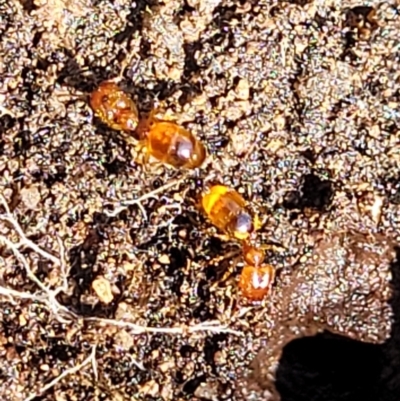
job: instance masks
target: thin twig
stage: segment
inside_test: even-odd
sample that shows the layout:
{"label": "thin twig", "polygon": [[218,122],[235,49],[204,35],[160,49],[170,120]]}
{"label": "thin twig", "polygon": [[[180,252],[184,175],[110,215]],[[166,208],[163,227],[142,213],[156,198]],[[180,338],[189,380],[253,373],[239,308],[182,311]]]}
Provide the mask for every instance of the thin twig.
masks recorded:
{"label": "thin twig", "polygon": [[94,346],[90,355],[80,364],[70,368],[61,373],[60,375],[50,382],[37,392],[27,397],[24,401],[31,401],[40,396],[53,387],[64,378],[69,375],[73,374],[77,372],[90,363],[93,365],[93,360],[95,353],[95,346]]}
{"label": "thin twig", "polygon": [[[41,248],[36,244],[27,238],[20,225],[11,212],[4,196],[0,192],[0,203],[5,210],[5,214],[0,214],[0,220],[9,222],[20,237],[18,244],[11,241],[6,237],[0,234],[0,242],[4,243],[13,253],[16,258],[21,262],[29,279],[35,283],[44,294],[32,294],[20,292],[2,286],[0,290],[0,295],[29,299],[43,303],[54,313],[58,321],[65,323],[70,323],[72,317],[78,317],[66,307],[62,305],[57,301],[56,296],[62,291],[66,292],[68,288],[67,276],[68,272],[66,267],[65,252],[65,248],[60,238],[57,236],[60,254],[60,259]],[[28,247],[41,256],[60,267],[63,283],[63,285],[54,290],[52,290],[41,282],[33,272],[27,259],[19,250],[20,247]],[[68,316],[68,320],[64,319],[61,315]]]}
{"label": "thin twig", "polygon": [[166,328],[162,328],[150,327],[138,325],[133,323],[120,320],[92,317],[88,317],[83,320],[90,321],[106,325],[110,325],[118,327],[124,327],[129,328],[133,330],[134,334],[153,333],[179,334],[183,334],[183,329],[180,327]]}
{"label": "thin twig", "polygon": [[68,278],[69,270],[67,267],[66,259],[65,254],[66,254],[65,249],[65,247],[60,237],[56,234],[59,249],[60,261],[60,270],[62,278],[63,284],[63,286],[56,290],[56,294],[60,293],[61,292],[67,292],[68,288]]}
{"label": "thin twig", "polygon": [[14,254],[16,258],[20,260],[24,267],[28,277],[30,279],[41,289],[48,294],[49,290],[38,278],[37,278],[31,269],[27,260],[19,251],[17,247],[14,243],[4,236],[0,235],[0,242],[3,242]]}
{"label": "thin twig", "polygon": [[22,229],[15,219],[14,218],[2,216],[0,214],[0,219],[6,221],[7,221],[13,225],[13,227],[20,237],[22,241],[20,244],[22,246],[28,247],[45,258],[49,260],[53,263],[57,265],[60,265],[60,261],[59,259],[48,252],[44,250],[37,245],[26,237]]}
{"label": "thin twig", "polygon": [[4,196],[2,195],[4,194],[0,194],[0,201],[2,204],[5,210],[7,215],[9,216],[13,215],[12,214],[10,210],[7,202]]}
{"label": "thin twig", "polygon": [[98,366],[96,358],[96,346],[95,344],[92,348],[91,356],[91,360],[93,372],[94,377],[97,383],[98,379]]}
{"label": "thin twig", "polygon": [[176,179],[150,192],[143,195],[137,199],[119,202],[119,205],[122,205],[111,211],[104,211],[110,217],[114,217],[120,213],[125,210],[130,206],[135,205],[140,205],[143,214],[147,220],[146,212],[145,214],[143,207],[141,207],[141,202],[154,197],[159,194],[173,187],[178,185],[183,182],[186,177],[181,177],[180,179]]}
{"label": "thin twig", "polygon": [[[4,243],[13,253],[16,258],[21,262],[29,279],[35,283],[42,292],[32,294],[15,290],[0,286],[0,295],[17,298],[28,299],[42,303],[48,307],[54,314],[59,321],[65,323],[71,323],[71,319],[78,319],[77,315],[61,304],[57,301],[56,296],[62,291],[66,292],[68,289],[68,283],[67,279],[68,275],[67,265],[65,257],[65,248],[60,238],[57,236],[60,257],[58,258],[43,250],[37,245],[28,239],[24,233],[21,227],[12,214],[3,195],[0,193],[0,203],[4,207],[6,214],[0,215],[0,219],[10,222],[21,238],[19,243],[14,243],[4,236],[0,234],[0,242]],[[132,330],[133,334],[156,333],[183,335],[191,334],[202,331],[207,331],[217,333],[223,332],[241,336],[241,332],[230,329],[226,326],[222,325],[219,321],[211,321],[189,326],[185,325],[164,328],[143,326],[133,323],[120,320],[98,318],[96,317],[87,317],[82,320],[119,327],[124,327]],[[59,266],[62,277],[63,285],[54,290],[52,290],[39,280],[32,270],[27,259],[19,250],[19,246],[27,246],[37,253]],[[173,181],[151,192],[146,194],[135,200],[124,202],[124,206],[114,211],[114,214],[118,214],[121,210],[126,209],[129,205],[138,204],[144,200],[154,197],[165,190],[181,183],[185,177]],[[66,371],[57,378],[44,387],[38,395],[28,397],[25,401],[31,400],[49,389],[65,376],[78,370],[85,364],[92,360],[93,371],[96,378],[97,376],[97,366],[95,358],[95,349],[93,348],[92,355],[79,366]],[[68,321],[62,317],[63,314],[69,318]],[[176,205],[169,205],[165,208],[173,207]]]}
{"label": "thin twig", "polygon": [[200,331],[207,331],[217,333],[224,333],[231,334],[237,336],[243,336],[243,333],[239,331],[231,329],[226,326],[221,324],[218,320],[214,320],[216,321],[206,321],[196,325],[192,326],[189,327],[189,332],[192,333]]}
{"label": "thin twig", "polygon": [[89,317],[84,319],[86,321],[90,321],[112,326],[129,328],[133,330],[134,334],[152,333],[175,334],[181,335],[188,334],[192,334],[199,331],[222,332],[232,334],[238,336],[244,335],[239,331],[234,330],[230,329],[225,326],[221,325],[219,321],[213,321],[205,322],[191,326],[187,326],[183,325],[178,327],[163,328],[143,326],[135,324],[130,322],[119,320],[101,318],[93,317]]}
{"label": "thin twig", "polygon": [[[60,312],[70,316],[75,316],[70,310],[59,303],[56,299],[57,291],[52,291],[41,282],[36,276],[30,267],[28,262],[24,255],[23,256],[14,243],[9,240],[4,236],[0,235],[0,242],[2,242],[13,252],[15,256],[22,264],[24,268],[29,279],[35,283],[47,296],[47,302],[44,302],[50,309],[55,315],[57,319],[61,322],[67,323],[70,322],[62,318]],[[33,295],[33,299],[43,302],[43,299],[37,295]]]}
{"label": "thin twig", "polygon": [[14,298],[37,300],[37,295],[31,293],[23,292],[0,286],[0,296],[5,296],[10,298],[11,301]]}
{"label": "thin twig", "polygon": [[0,215],[0,220],[7,221],[11,224],[20,237],[22,241],[20,244],[21,246],[25,246],[31,249],[45,258],[49,260],[56,265],[60,265],[60,260],[56,257],[48,252],[44,250],[27,238],[19,223],[11,213],[6,200],[0,192],[0,202],[6,211],[6,215]]}

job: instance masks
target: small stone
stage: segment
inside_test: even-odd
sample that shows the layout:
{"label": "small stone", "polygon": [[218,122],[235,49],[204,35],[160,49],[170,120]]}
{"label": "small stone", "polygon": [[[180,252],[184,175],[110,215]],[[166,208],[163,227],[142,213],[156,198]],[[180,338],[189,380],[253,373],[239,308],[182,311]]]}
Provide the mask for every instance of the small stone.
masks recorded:
{"label": "small stone", "polygon": [[38,187],[35,185],[33,185],[22,189],[20,193],[21,199],[24,204],[27,208],[32,210],[36,209],[41,200],[41,196]]}
{"label": "small stone", "polygon": [[186,377],[190,377],[194,374],[195,370],[195,363],[192,361],[190,361],[184,366],[183,371]]}
{"label": "small stone", "polygon": [[159,370],[164,373],[165,373],[172,369],[175,365],[173,360],[171,359],[172,360],[168,360],[159,365]]}
{"label": "small stone", "polygon": [[275,125],[277,130],[279,131],[284,130],[284,129],[286,125],[286,119],[284,115],[280,114],[281,115],[276,116],[273,121]]}
{"label": "small stone", "polygon": [[112,292],[110,282],[105,278],[100,276],[94,280],[92,284],[92,287],[101,302],[108,304],[112,302],[114,297]]}
{"label": "small stone", "polygon": [[169,401],[173,399],[173,389],[171,384],[169,383],[165,385],[162,388],[161,392],[161,396],[165,401]]}
{"label": "small stone", "polygon": [[186,229],[181,229],[180,231],[179,229],[178,235],[181,239],[185,239],[187,238],[187,234],[188,234]]}
{"label": "small stone", "polygon": [[66,401],[67,399],[65,394],[64,393],[60,393],[58,391],[55,395],[55,400],[58,401]]}
{"label": "small stone", "polygon": [[248,80],[244,79],[240,79],[239,83],[237,85],[235,91],[237,99],[246,100],[249,98],[249,84]]}
{"label": "small stone", "polygon": [[166,254],[161,255],[158,259],[158,262],[164,265],[167,265],[171,263],[169,256]]}
{"label": "small stone", "polygon": [[129,272],[133,271],[138,268],[138,263],[134,263],[126,261],[125,261],[122,266],[125,271],[125,272]]}
{"label": "small stone", "polygon": [[20,314],[22,315],[19,315],[19,325],[21,326],[25,326],[27,323],[27,321],[24,315]]}
{"label": "small stone", "polygon": [[181,79],[182,71],[182,70],[175,66],[172,67],[171,67],[167,70],[167,74],[168,78],[169,78],[173,81],[178,81]]}
{"label": "small stone", "polygon": [[226,363],[226,354],[225,352],[221,350],[222,351],[217,351],[214,355],[214,361],[216,365],[222,365]]}
{"label": "small stone", "polygon": [[273,140],[269,141],[266,147],[268,150],[275,153],[276,152],[284,146],[284,143],[279,139],[271,139]]}
{"label": "small stone", "polygon": [[125,330],[119,330],[115,335],[115,341],[116,345],[117,345],[123,349],[127,350],[134,346],[133,336],[130,334]]}
{"label": "small stone", "polygon": [[379,224],[381,218],[383,205],[384,203],[384,198],[382,197],[376,196],[373,204],[371,208],[371,217],[375,224]]}
{"label": "small stone", "polygon": [[218,395],[219,385],[217,381],[210,381],[205,383],[201,383],[197,388],[194,393],[195,397],[202,399],[212,400],[210,401],[218,400]]}
{"label": "small stone", "polygon": [[145,395],[153,397],[157,397],[159,394],[159,387],[158,383],[154,380],[150,380],[142,385],[139,389],[140,393],[144,394]]}

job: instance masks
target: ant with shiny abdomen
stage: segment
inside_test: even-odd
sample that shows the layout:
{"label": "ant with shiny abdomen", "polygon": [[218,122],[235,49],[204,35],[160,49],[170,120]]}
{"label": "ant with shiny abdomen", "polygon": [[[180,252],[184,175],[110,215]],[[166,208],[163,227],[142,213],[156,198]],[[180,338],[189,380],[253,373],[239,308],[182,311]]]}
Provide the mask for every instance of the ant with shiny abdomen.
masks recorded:
{"label": "ant with shiny abdomen", "polygon": [[[136,105],[129,95],[122,90],[113,80],[103,82],[91,93],[90,104],[94,112],[103,123],[115,130],[124,132],[125,134],[134,133],[138,136],[139,145],[144,149],[146,158],[152,157],[163,163],[175,168],[188,169],[194,169],[200,167],[205,161],[207,154],[205,145],[189,131],[174,122],[161,120],[155,117],[155,112],[151,112],[146,118],[140,118]],[[221,185],[214,185],[203,193],[201,201],[202,210],[211,222],[229,238],[239,240],[243,245],[243,257],[246,263],[242,270],[239,282],[239,287],[243,296],[251,301],[258,301],[263,299],[269,292],[275,277],[275,269],[270,265],[264,263],[265,255],[260,246],[256,245],[256,233],[260,226],[259,218],[250,211],[244,198],[234,189]]]}

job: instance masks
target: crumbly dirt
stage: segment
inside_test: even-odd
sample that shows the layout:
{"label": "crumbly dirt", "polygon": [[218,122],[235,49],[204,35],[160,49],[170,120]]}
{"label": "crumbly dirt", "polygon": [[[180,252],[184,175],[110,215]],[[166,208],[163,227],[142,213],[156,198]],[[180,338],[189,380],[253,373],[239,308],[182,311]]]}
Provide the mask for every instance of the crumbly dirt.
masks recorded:
{"label": "crumbly dirt", "polygon": [[[233,400],[251,394],[252,399],[279,399],[270,385],[277,374],[277,388],[283,400],[397,400],[400,393],[400,280],[398,266],[393,260],[400,237],[400,52],[400,7],[394,2],[318,1],[142,0],[0,0],[0,192],[7,202],[0,205],[0,399],[7,401],[32,400]],[[138,150],[95,118],[88,104],[88,95],[102,80],[120,77],[120,85],[133,96],[142,114],[157,105],[167,118],[176,120],[205,142],[209,152],[207,163],[196,172],[177,171],[158,164],[143,165],[137,162]],[[221,182],[240,191],[262,218],[261,240],[277,245],[267,256],[278,272],[273,297],[260,305],[247,305],[238,295],[237,284],[242,264],[237,243],[221,240],[198,208],[199,196],[206,183]],[[281,352],[287,341],[328,329],[334,332],[292,342]],[[265,364],[272,349],[280,367]],[[116,213],[122,201],[143,199]],[[252,360],[254,373],[243,380]],[[283,330],[282,322],[294,329],[290,334]],[[335,235],[338,231],[364,234]],[[355,268],[348,271],[342,260]],[[332,307],[327,300],[340,300]]]}

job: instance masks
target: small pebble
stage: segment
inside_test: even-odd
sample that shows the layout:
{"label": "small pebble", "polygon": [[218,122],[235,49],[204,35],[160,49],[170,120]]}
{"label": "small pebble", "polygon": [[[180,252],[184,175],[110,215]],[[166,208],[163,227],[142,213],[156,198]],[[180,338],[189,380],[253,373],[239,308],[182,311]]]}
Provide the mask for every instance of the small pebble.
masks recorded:
{"label": "small pebble", "polygon": [[25,207],[32,210],[36,209],[41,200],[41,196],[38,187],[35,185],[33,185],[22,189],[20,193],[22,202],[24,203]]}
{"label": "small pebble", "polygon": [[108,304],[112,302],[114,297],[113,296],[110,283],[106,278],[99,276],[93,281],[92,286],[93,289],[101,302]]}
{"label": "small pebble", "polygon": [[167,265],[171,263],[169,256],[166,254],[161,255],[158,259],[158,262],[162,264]]}

